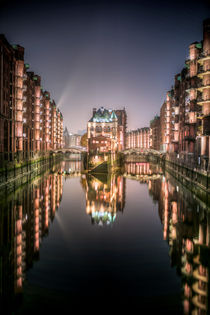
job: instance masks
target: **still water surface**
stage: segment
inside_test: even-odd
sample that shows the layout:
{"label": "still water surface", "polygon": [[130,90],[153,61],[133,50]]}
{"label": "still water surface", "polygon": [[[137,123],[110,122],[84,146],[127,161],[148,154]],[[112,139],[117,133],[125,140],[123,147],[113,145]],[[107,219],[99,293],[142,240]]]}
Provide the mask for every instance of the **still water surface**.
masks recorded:
{"label": "still water surface", "polygon": [[[159,311],[163,314],[208,314],[210,226],[210,216],[206,205],[200,201],[167,174],[163,174],[157,167],[144,163],[126,164],[124,175],[80,175],[80,162],[63,162],[48,173],[19,189],[0,203],[1,211],[1,297],[9,312],[20,314],[28,314],[40,311],[45,307],[52,310],[86,299],[93,305],[114,303],[121,306],[126,301],[134,301],[143,315]],[[70,169],[75,171],[74,176],[64,176],[60,174],[61,169]]]}

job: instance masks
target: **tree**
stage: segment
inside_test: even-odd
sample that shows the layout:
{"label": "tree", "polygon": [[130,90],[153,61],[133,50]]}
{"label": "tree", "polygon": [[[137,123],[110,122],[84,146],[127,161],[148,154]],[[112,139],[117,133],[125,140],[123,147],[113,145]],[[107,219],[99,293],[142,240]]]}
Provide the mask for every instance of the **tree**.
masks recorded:
{"label": "tree", "polygon": [[82,136],[81,141],[81,146],[86,147],[87,147],[87,133],[86,133]]}

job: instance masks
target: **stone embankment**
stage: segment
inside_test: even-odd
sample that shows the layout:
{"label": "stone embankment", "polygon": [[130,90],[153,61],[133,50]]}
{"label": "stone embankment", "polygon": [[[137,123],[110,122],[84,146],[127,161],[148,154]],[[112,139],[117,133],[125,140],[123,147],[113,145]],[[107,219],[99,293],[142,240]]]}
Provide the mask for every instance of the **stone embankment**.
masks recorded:
{"label": "stone embankment", "polygon": [[199,198],[204,201],[210,201],[210,172],[185,164],[183,161],[173,160],[170,159],[163,154],[154,154],[131,154],[125,156],[125,162],[149,162],[159,164],[163,169],[169,173],[185,186],[197,195],[199,195]]}
{"label": "stone embankment", "polygon": [[8,193],[15,190],[18,187],[23,185],[29,181],[30,181],[46,171],[62,159],[62,154],[56,154],[58,155],[54,155],[47,157],[40,158],[33,161],[23,163],[18,165],[18,164],[12,166],[4,167],[6,168],[0,170],[0,195],[2,195],[2,193]]}

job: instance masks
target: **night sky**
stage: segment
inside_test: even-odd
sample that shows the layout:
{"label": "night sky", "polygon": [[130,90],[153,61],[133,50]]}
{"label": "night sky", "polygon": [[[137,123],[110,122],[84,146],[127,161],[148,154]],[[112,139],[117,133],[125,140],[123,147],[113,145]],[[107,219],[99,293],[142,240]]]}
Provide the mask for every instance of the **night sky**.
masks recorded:
{"label": "night sky", "polygon": [[128,128],[132,129],[149,126],[149,122],[155,114],[159,114],[160,107],[164,100],[166,92],[171,88],[175,74],[181,70],[187,57],[189,43],[202,40],[202,23],[203,19],[210,17],[210,7],[206,1],[91,1],[18,1],[1,1],[0,14],[0,33],[4,34],[10,43],[25,46],[25,62],[30,63],[30,70],[42,76],[42,86],[49,91],[64,115],[64,124],[72,132],[85,129],[92,113],[92,107],[102,107],[118,109],[125,107],[128,114]]}

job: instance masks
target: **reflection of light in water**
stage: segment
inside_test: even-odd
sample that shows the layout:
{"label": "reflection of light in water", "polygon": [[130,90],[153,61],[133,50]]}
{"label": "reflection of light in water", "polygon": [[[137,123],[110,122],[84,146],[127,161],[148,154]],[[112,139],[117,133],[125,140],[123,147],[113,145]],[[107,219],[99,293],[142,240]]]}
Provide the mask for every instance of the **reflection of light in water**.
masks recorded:
{"label": "reflection of light in water", "polygon": [[65,230],[64,226],[63,222],[64,223],[61,219],[58,213],[56,211],[55,218],[60,228],[64,235],[65,234],[66,234],[67,231]]}
{"label": "reflection of light in water", "polygon": [[110,223],[114,222],[116,218],[116,214],[112,215],[112,214],[106,211],[95,211],[97,212],[92,212],[91,215],[92,219],[99,225],[101,226],[105,224],[109,225]]}

